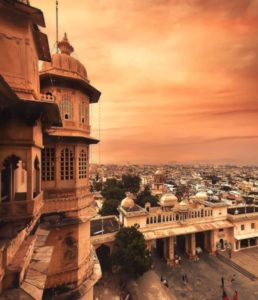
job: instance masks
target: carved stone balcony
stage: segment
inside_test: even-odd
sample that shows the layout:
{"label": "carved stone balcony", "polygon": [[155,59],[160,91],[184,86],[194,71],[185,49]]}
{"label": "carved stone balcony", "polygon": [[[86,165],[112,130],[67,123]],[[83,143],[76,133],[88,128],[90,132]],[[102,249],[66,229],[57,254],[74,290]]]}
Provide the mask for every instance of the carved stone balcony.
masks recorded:
{"label": "carved stone balcony", "polygon": [[54,102],[55,100],[55,96],[54,96],[50,94],[42,94],[40,95],[41,97],[41,101],[48,102]]}
{"label": "carved stone balcony", "polygon": [[0,220],[21,219],[36,216],[40,211],[43,205],[43,192],[42,192],[36,196],[33,200],[27,201],[12,201],[0,204]]}
{"label": "carved stone balcony", "polygon": [[86,194],[81,196],[71,195],[70,196],[60,195],[57,194],[55,198],[45,198],[44,208],[43,213],[62,212],[75,210],[79,210],[84,208],[90,206],[93,200],[91,194]]}

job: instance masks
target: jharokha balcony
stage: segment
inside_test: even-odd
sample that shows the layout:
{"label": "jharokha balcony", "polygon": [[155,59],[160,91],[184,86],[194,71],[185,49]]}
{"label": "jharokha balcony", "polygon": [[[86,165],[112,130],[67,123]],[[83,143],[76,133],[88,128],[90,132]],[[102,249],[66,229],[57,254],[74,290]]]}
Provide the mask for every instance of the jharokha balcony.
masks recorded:
{"label": "jharokha balcony", "polygon": [[3,200],[0,205],[0,219],[3,220],[15,219],[24,218],[29,218],[38,215],[38,214],[43,206],[43,192],[40,192],[38,195],[33,198],[33,200],[17,200],[17,198],[16,198],[12,201],[5,202]]}

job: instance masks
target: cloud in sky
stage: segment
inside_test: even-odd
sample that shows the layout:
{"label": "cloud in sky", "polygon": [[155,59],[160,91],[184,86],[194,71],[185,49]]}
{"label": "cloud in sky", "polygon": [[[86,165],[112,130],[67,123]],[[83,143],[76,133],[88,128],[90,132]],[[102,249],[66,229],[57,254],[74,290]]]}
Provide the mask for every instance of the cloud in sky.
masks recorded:
{"label": "cloud in sky", "polygon": [[[101,148],[101,162],[167,162],[173,160],[184,162],[199,161],[232,161],[244,163],[258,163],[257,147],[258,115],[258,0],[140,0],[99,0],[75,1],[64,0],[60,2],[60,32],[66,31],[71,42],[75,49],[75,56],[85,64],[92,84],[102,91],[101,104],[101,146],[95,146],[93,159],[98,162],[98,152]],[[55,1],[40,1],[33,0],[32,4],[42,9],[45,15],[47,24],[46,31],[49,35],[51,48],[55,38]],[[93,133],[98,134],[98,106],[93,107]]]}

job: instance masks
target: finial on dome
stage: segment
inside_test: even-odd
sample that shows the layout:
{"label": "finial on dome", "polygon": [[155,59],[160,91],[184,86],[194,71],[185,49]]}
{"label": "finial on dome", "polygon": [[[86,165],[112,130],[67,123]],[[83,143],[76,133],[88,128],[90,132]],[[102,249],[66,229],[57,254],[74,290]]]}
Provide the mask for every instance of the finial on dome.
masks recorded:
{"label": "finial on dome", "polygon": [[69,42],[67,36],[67,35],[65,32],[63,39],[58,43],[58,47],[63,55],[64,54],[70,55],[74,50],[70,43]]}

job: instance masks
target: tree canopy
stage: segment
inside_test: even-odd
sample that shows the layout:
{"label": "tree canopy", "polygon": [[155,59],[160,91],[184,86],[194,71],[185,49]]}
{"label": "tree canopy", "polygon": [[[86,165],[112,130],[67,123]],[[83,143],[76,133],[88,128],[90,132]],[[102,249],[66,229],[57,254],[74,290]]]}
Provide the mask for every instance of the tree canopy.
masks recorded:
{"label": "tree canopy", "polygon": [[124,188],[127,192],[136,193],[139,191],[140,187],[141,180],[139,176],[131,175],[123,175],[122,178],[122,183]]}
{"label": "tree canopy", "polygon": [[136,204],[141,205],[139,206],[144,207],[147,202],[149,202],[150,203],[152,207],[157,206],[158,198],[152,195],[151,196],[151,192],[149,186],[146,186],[144,190],[138,194],[136,200]]}
{"label": "tree canopy", "polygon": [[101,193],[103,197],[107,200],[109,200],[113,199],[121,201],[124,197],[125,199],[125,194],[126,190],[123,185],[122,182],[114,178],[110,178],[112,179],[106,179],[108,180],[104,183],[102,192]]}
{"label": "tree canopy", "polygon": [[99,213],[103,216],[114,215],[118,215],[118,211],[117,209],[120,203],[120,201],[115,199],[109,199],[104,201],[101,209]]}
{"label": "tree canopy", "polygon": [[117,268],[123,273],[135,278],[141,275],[150,269],[152,262],[151,255],[146,246],[143,234],[140,232],[134,227],[125,227],[120,229],[115,238],[111,259],[113,267]]}
{"label": "tree canopy", "polygon": [[114,178],[107,179],[105,183],[103,184],[103,188],[101,192],[102,195],[105,199],[101,211],[100,209],[100,213],[102,216],[118,214],[117,208],[119,205],[122,199],[126,198],[126,192],[134,192],[134,193],[138,192],[140,185],[140,179],[138,176],[128,175],[123,175],[121,180]]}

